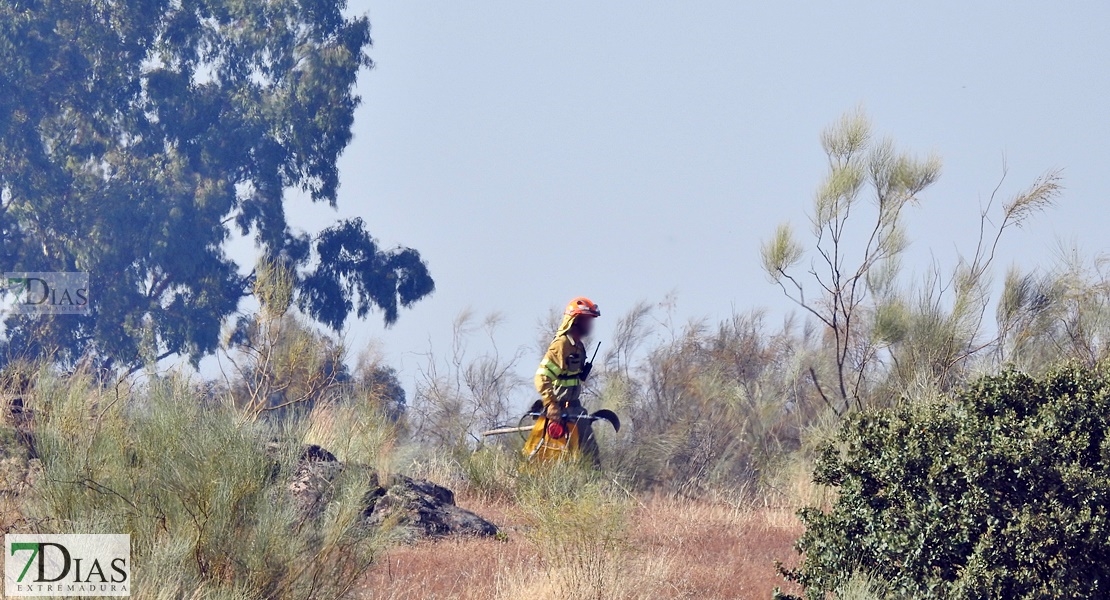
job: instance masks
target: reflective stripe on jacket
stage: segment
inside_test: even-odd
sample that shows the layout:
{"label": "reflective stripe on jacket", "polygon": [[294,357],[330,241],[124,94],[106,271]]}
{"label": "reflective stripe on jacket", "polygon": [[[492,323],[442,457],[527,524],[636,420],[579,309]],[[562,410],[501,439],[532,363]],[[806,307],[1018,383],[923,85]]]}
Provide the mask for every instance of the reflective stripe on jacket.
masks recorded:
{"label": "reflective stripe on jacket", "polygon": [[581,388],[580,374],[586,359],[585,346],[580,342],[575,342],[565,331],[561,331],[552,342],[545,354],[536,373],[534,380],[535,386],[542,398],[545,406],[558,401],[564,407],[578,400]]}

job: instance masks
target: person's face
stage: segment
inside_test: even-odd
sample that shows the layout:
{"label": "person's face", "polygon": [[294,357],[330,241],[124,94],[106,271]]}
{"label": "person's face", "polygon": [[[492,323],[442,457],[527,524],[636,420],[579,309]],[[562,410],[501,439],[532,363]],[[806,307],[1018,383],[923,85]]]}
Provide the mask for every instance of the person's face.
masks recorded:
{"label": "person's face", "polygon": [[575,321],[575,325],[578,331],[579,337],[585,338],[589,336],[592,332],[594,317],[580,316]]}

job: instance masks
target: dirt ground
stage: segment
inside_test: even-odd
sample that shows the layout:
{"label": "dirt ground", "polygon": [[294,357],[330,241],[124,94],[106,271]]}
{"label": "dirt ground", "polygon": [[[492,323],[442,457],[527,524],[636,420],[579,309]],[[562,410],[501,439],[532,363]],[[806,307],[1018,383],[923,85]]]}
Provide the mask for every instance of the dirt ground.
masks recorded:
{"label": "dirt ground", "polygon": [[510,506],[485,503],[462,498],[460,504],[494,521],[505,531],[504,539],[451,539],[395,548],[381,558],[361,590],[361,599],[427,598],[508,599],[588,598],[637,599],[641,598],[768,599],[776,586],[790,589],[776,572],[775,560],[794,565],[793,541],[801,534],[801,527],[792,510],[772,508],[736,508],[725,505],[661,498],[640,501],[632,516],[626,539],[617,552],[621,556],[602,559],[605,565],[616,565],[615,570],[587,587],[569,580],[546,565],[521,518]]}

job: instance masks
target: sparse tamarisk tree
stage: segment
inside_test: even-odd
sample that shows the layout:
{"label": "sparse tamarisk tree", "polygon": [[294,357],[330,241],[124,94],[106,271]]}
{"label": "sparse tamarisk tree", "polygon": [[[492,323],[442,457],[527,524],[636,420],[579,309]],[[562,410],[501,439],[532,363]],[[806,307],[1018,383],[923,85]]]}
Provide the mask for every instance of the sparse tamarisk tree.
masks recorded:
{"label": "sparse tamarisk tree", "polygon": [[230,330],[225,343],[225,357],[232,370],[228,382],[232,396],[244,420],[256,420],[263,415],[295,409],[304,409],[335,398],[341,392],[340,385],[351,379],[345,365],[346,349],[342,343],[313,329],[293,308],[294,277],[290,270],[274,261],[261,261],[256,269],[253,293],[260,301],[260,309],[255,313],[241,316]]}
{"label": "sparse tamarisk tree", "polygon": [[[850,410],[853,404],[861,409],[860,391],[877,348],[869,337],[862,312],[877,290],[896,276],[899,257],[907,246],[901,223],[903,210],[918,199],[918,195],[939,178],[941,164],[939,158],[933,156],[923,159],[898,151],[891,140],[873,141],[870,121],[860,111],[845,115],[822,134],[821,141],[829,163],[828,175],[816,194],[811,219],[816,255],[807,272],[819,292],[807,294],[807,287],[794,270],[806,255],[803,247],[795,240],[790,225],[781,225],[761,250],[763,266],[774,282],[781,286],[786,295],[824,325],[831,340],[835,370],[835,402],[829,398],[829,403],[838,413]],[[871,198],[866,237],[862,249],[852,235],[853,215],[858,219],[869,191]],[[815,371],[811,370],[814,385],[826,396]]]}
{"label": "sparse tamarisk tree", "polygon": [[1015,267],[1008,272],[996,316],[1000,340],[997,346],[998,361],[1012,364],[1026,371],[1037,373],[1062,360],[1095,367],[1110,355],[1110,258],[1103,255],[1087,261],[1074,249],[1049,273],[1024,272]]}
{"label": "sparse tamarisk tree", "polygon": [[[1006,177],[1004,168],[1004,176],[980,212],[978,238],[973,254],[960,257],[950,274],[944,274],[937,266],[918,287],[899,288],[890,279],[873,311],[872,337],[880,342],[888,359],[888,394],[907,395],[907,390],[928,395],[948,392],[967,379],[973,366],[997,367],[1010,360],[1005,350],[1010,341],[1027,337],[1043,326],[1064,300],[1060,293],[1059,276],[1032,274],[1019,278],[1013,270],[1005,280],[997,304],[992,303],[993,276],[992,271],[1004,233],[1013,228],[1023,226],[1034,215],[1051,206],[1059,195],[1061,188],[1059,172],[1054,170],[1041,175],[1030,186],[1003,202],[999,200],[999,190]],[[992,304],[996,328],[990,328]]]}
{"label": "sparse tamarisk tree", "polygon": [[1005,230],[1022,226],[1031,216],[1053,204],[1061,189],[1059,171],[1049,171],[1001,206],[1001,216],[995,214],[1001,182],[980,212],[979,235],[973,255],[961,257],[949,274],[937,266],[918,287],[901,281],[901,258],[907,246],[903,225],[904,213],[939,176],[942,162],[935,155],[922,158],[898,150],[891,139],[874,140],[868,118],[860,110],[847,114],[823,133],[821,139],[830,171],[816,193],[810,218],[814,243],[808,269],[802,264],[808,253],[788,224],[781,225],[760,250],[764,269],[785,294],[823,326],[830,350],[834,384],[822,384],[816,367],[809,370],[813,384],[837,415],[863,408],[868,386],[886,377],[885,395],[904,395],[911,385],[930,392],[945,390],[961,379],[958,368],[998,347],[1008,330],[984,336],[990,302],[991,268]]}

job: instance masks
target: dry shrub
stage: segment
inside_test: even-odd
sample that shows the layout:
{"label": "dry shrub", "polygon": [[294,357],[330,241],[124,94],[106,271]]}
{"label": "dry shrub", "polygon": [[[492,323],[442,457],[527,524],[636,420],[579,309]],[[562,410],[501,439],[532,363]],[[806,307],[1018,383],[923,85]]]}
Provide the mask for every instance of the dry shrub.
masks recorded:
{"label": "dry shrub", "polygon": [[304,443],[318,445],[330,451],[341,461],[374,466],[382,476],[394,471],[395,448],[398,443],[399,426],[380,410],[378,402],[362,397],[339,396],[334,400],[315,406],[303,424],[303,432],[300,436]]}
{"label": "dry shrub", "polygon": [[82,375],[40,378],[29,403],[35,412],[37,448],[42,458],[43,474],[32,493],[21,497],[20,510],[28,517],[29,529],[46,533],[130,532],[135,570],[134,596],[154,598],[341,598],[358,582],[383,544],[378,533],[362,526],[361,514],[366,482],[352,475],[336,481],[336,494],[318,519],[304,520],[285,487],[298,458],[304,427],[294,424],[245,423],[230,402],[204,397],[192,384],[180,378],[152,378],[140,389],[117,391],[98,388]]}
{"label": "dry shrub", "polygon": [[[784,458],[804,447],[808,429],[830,411],[808,381],[815,341],[807,330],[797,332],[789,322],[779,331],[769,329],[762,314],[737,315],[713,329],[698,321],[679,328],[669,324],[657,330],[639,307],[617,325],[620,336],[606,358],[604,375],[591,382],[603,405],[624,414],[626,426],[618,436],[602,429],[605,464],[639,489],[662,489],[694,496],[718,492],[759,494],[762,483]],[[638,350],[650,338],[662,340],[647,351]]]}
{"label": "dry shrub", "polygon": [[[514,402],[529,383],[516,374],[516,368],[521,352],[503,356],[496,343],[495,334],[502,317],[496,313],[488,315],[479,322],[470,311],[463,311],[453,323],[451,352],[444,357],[429,350],[416,387],[410,418],[414,440],[436,449],[454,452],[472,449],[480,431],[500,425],[516,412]],[[479,332],[485,335],[485,349],[475,353],[471,346]]]}
{"label": "dry shrub", "polygon": [[620,597],[622,574],[627,566],[626,544],[630,510],[628,499],[594,471],[578,464],[569,462],[550,465],[536,465],[523,475],[518,485],[517,500],[531,528],[527,534],[536,546],[544,563],[549,581],[557,583],[555,598],[594,598],[599,600]]}

